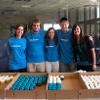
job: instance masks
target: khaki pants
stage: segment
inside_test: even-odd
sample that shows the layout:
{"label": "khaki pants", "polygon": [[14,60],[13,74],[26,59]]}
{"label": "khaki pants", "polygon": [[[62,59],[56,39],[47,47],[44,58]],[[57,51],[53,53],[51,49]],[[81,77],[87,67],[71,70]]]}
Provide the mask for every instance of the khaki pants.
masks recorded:
{"label": "khaki pants", "polygon": [[27,66],[27,72],[45,72],[45,62],[41,62],[43,63],[28,63]]}
{"label": "khaki pants", "polygon": [[56,62],[46,62],[46,72],[59,72],[59,62],[58,61]]}

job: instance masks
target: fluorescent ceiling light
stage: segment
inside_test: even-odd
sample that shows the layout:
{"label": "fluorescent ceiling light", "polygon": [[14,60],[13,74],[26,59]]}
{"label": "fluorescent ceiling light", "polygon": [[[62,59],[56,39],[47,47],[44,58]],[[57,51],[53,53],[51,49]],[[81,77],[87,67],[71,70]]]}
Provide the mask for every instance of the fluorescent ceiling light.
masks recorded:
{"label": "fluorescent ceiling light", "polygon": [[30,8],[32,6],[30,5],[23,5],[20,7],[26,8]]}
{"label": "fluorescent ceiling light", "polygon": [[92,2],[97,2],[97,0],[89,0]]}

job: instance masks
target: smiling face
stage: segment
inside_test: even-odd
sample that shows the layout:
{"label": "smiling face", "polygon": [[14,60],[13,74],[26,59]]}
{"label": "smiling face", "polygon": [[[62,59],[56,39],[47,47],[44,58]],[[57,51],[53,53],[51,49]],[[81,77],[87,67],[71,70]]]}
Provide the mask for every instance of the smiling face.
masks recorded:
{"label": "smiling face", "polygon": [[24,27],[23,26],[19,26],[16,30],[16,37],[17,37],[21,38],[24,33]]}
{"label": "smiling face", "polygon": [[50,39],[53,39],[55,34],[55,33],[54,29],[50,29],[48,32],[48,35]]}
{"label": "smiling face", "polygon": [[75,29],[74,30],[74,34],[76,37],[80,37],[81,30],[79,26],[77,25]]}
{"label": "smiling face", "polygon": [[64,32],[66,32],[69,26],[69,21],[62,21],[60,24],[61,30]]}
{"label": "smiling face", "polygon": [[32,31],[34,32],[38,32],[40,29],[40,22],[36,22],[35,24],[35,21],[32,25]]}

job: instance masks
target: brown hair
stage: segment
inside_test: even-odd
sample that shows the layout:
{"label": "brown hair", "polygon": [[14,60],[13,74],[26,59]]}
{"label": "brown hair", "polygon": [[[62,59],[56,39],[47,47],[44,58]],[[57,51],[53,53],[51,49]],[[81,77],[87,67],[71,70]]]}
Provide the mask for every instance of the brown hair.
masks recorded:
{"label": "brown hair", "polygon": [[41,26],[41,21],[37,18],[36,18],[32,20],[30,27],[31,30],[33,23],[40,23],[40,28]]}
{"label": "brown hair", "polygon": [[75,30],[78,25],[80,29],[80,44],[82,41],[83,36],[82,38],[83,33],[82,35],[82,30],[80,26],[81,25],[75,24],[72,29],[72,34],[73,44],[75,45],[77,41],[77,39],[75,35],[74,34],[74,30]]}
{"label": "brown hair", "polygon": [[[14,35],[16,37],[16,31],[21,25],[23,28],[25,28],[23,24],[18,24],[15,26],[15,34]],[[25,31],[24,32],[23,34],[22,37],[24,37],[25,34]],[[25,29],[24,29],[25,30]]]}
{"label": "brown hair", "polygon": [[[77,47],[77,38],[74,33],[74,31],[78,25],[80,29],[80,38],[79,43],[82,44],[83,40],[82,34],[82,30],[80,26],[81,25],[75,24],[72,29],[72,36],[73,48],[74,55],[75,61],[77,61],[76,52],[77,52],[75,48]],[[81,46],[81,45],[80,44],[80,46]]]}
{"label": "brown hair", "polygon": [[46,45],[49,45],[49,39],[50,41],[49,34],[48,36],[49,31],[53,29],[55,34],[54,37],[54,39],[53,40],[56,45],[57,45],[58,41],[58,38],[56,30],[52,27],[50,28],[49,28],[47,32],[45,37],[46,43]]}

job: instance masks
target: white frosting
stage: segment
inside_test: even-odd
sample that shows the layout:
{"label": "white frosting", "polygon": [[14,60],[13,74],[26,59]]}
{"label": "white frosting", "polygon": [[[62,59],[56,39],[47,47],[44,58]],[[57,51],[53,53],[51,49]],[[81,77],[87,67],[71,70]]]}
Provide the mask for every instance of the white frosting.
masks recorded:
{"label": "white frosting", "polygon": [[13,76],[5,75],[1,76],[0,77],[0,82],[3,83],[5,82],[13,79]]}
{"label": "white frosting", "polygon": [[81,75],[81,77],[85,83],[85,85],[86,85],[88,89],[100,89],[100,75]]}

